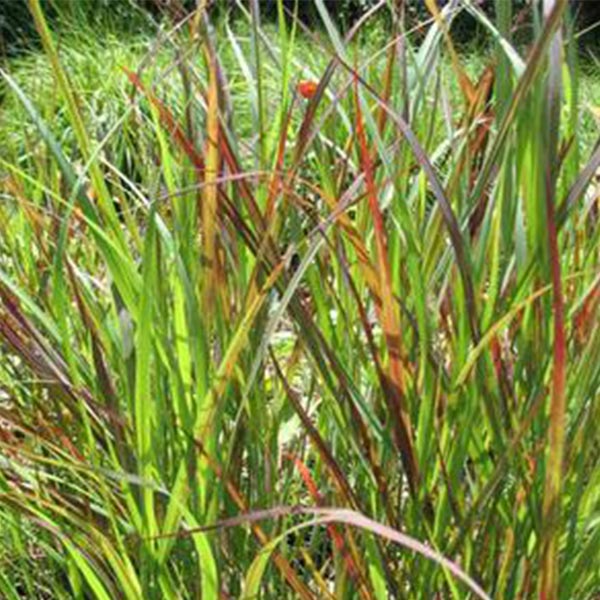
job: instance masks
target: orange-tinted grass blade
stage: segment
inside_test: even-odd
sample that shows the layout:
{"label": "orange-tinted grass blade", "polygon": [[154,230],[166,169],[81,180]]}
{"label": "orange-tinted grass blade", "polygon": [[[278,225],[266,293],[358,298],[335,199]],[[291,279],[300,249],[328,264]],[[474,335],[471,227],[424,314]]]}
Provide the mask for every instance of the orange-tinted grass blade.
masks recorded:
{"label": "orange-tinted grass blade", "polygon": [[408,123],[380,97],[376,90],[370,85],[349,65],[344,64],[345,68],[351,72],[358,83],[370,93],[377,103],[384,108],[393,122],[403,135],[410,146],[429,183],[431,189],[439,206],[443,219],[448,231],[462,279],[470,326],[474,340],[478,343],[480,335],[477,305],[469,259],[459,223],[445,191],[439,179],[433,166],[415,134]]}
{"label": "orange-tinted grass blade", "polygon": [[[364,576],[359,571],[346,545],[344,538],[336,526],[330,523],[326,525],[328,533],[332,540],[333,544],[342,557],[349,574],[356,585],[361,598],[367,599],[372,598],[366,585]],[[300,458],[291,453],[287,452],[282,456],[293,462],[313,500],[319,506],[323,506],[323,498],[308,468]]]}
{"label": "orange-tinted grass blade", "polygon": [[[365,307],[353,278],[346,264],[341,263],[344,270],[346,281],[351,294],[355,301],[371,357],[382,389],[387,385],[386,378],[381,362],[370,322]],[[380,497],[382,499],[387,518],[390,523],[394,524],[398,522],[396,512],[392,506],[390,495],[386,479],[383,475],[378,465],[375,465],[373,469]]]}
{"label": "orange-tinted grass blade", "polygon": [[419,474],[414,448],[411,423],[404,396],[404,378],[402,362],[401,333],[392,288],[391,275],[387,250],[387,241],[383,217],[379,206],[371,159],[364,130],[358,90],[358,81],[355,77],[356,129],[367,192],[370,211],[373,219],[382,304],[381,323],[387,347],[389,359],[388,384],[383,391],[392,414],[394,436],[399,449],[411,491],[416,494]]}
{"label": "orange-tinted grass blade", "polygon": [[205,47],[206,60],[208,65],[208,82],[206,129],[207,129],[206,142],[207,147],[205,152],[206,162],[204,173],[204,181],[206,185],[203,191],[201,208],[202,222],[202,244],[204,265],[206,270],[203,279],[203,301],[206,318],[212,313],[217,290],[222,289],[217,244],[217,234],[219,226],[217,221],[218,199],[218,190],[216,182],[218,175],[220,158],[219,149],[219,110],[216,67],[214,58],[209,50]]}
{"label": "orange-tinted grass blade", "polygon": [[470,79],[461,64],[450,34],[447,26],[435,0],[425,0],[425,4],[435,19],[436,23],[440,27],[450,55],[452,67],[455,72],[459,84],[468,106],[470,106],[476,101],[477,93]]}

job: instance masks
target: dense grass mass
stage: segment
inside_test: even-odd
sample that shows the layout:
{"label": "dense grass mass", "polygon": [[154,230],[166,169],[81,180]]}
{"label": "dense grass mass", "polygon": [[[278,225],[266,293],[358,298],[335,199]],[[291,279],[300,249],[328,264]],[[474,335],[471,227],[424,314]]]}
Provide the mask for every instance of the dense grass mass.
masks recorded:
{"label": "dense grass mass", "polygon": [[[27,0],[42,49],[10,59],[0,74],[0,596],[7,598],[185,599],[262,598],[490,598],[595,599],[600,593],[600,195],[598,190],[600,82],[594,58],[582,66],[567,0],[549,0],[525,9],[535,31],[529,47],[513,43],[514,26],[522,16],[505,0],[497,0],[494,22],[468,1],[426,2],[430,17],[413,29],[396,3],[378,3],[342,35],[322,0],[313,0],[322,27],[310,28],[278,1],[277,26],[262,22],[260,1],[241,3],[233,20],[214,19],[205,2],[183,20],[155,25],[152,34],[84,28],[65,34],[50,31],[39,0]],[[452,19],[468,10],[486,32],[489,56],[460,52],[452,37]]]}

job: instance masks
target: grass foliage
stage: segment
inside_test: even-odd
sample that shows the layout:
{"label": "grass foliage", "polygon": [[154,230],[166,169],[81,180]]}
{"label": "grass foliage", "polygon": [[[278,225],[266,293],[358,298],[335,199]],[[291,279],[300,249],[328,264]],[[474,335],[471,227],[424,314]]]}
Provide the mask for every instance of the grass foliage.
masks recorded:
{"label": "grass foliage", "polygon": [[[511,3],[498,0],[493,24],[470,2],[426,3],[431,16],[416,32],[405,29],[402,12],[390,12],[391,32],[354,43],[388,5],[379,3],[342,36],[322,0],[313,0],[324,28],[313,32],[278,1],[278,29],[263,30],[258,0],[240,4],[236,24],[214,23],[204,7],[180,23],[158,29],[154,41],[103,39],[64,47],[49,28],[38,0],[28,2],[45,54],[20,58],[3,70],[0,181],[0,595],[5,598],[339,598],[595,598],[600,590],[600,403],[600,208],[594,178],[600,163],[594,99],[581,100],[582,79],[566,0],[548,0],[534,10],[535,40],[525,51],[511,44]],[[467,9],[479,20],[495,50],[491,59],[466,62],[453,45],[451,19]]]}

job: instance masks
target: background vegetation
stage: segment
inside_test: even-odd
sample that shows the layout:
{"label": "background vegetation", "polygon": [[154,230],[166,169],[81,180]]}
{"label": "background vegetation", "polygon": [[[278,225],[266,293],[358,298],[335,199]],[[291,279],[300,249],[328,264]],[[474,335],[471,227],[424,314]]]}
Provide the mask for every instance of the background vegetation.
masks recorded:
{"label": "background vegetation", "polygon": [[[581,52],[582,26],[564,0],[524,7],[500,0],[483,8],[466,2],[407,4],[380,2],[333,16],[329,3],[252,2],[169,12],[163,19],[157,9],[123,2],[109,12],[29,0],[18,17],[32,35],[26,45],[14,43],[0,73],[0,595],[7,598],[374,598],[596,598],[600,590],[600,442],[598,435],[600,372],[600,227],[596,173],[600,165],[598,68],[593,45]],[[461,48],[460,22],[477,23],[477,50]]]}

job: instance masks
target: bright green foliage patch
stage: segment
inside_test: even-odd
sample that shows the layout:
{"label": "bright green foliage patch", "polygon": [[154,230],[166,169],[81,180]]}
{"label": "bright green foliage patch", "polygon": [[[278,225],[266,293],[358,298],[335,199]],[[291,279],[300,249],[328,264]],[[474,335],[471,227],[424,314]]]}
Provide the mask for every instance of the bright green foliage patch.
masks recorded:
{"label": "bright green foliage patch", "polygon": [[[18,58],[1,75],[0,142],[0,596],[8,598],[362,598],[594,598],[600,588],[600,486],[598,417],[600,380],[600,206],[597,186],[600,103],[594,65],[579,66],[564,1],[546,2],[546,15],[535,13],[535,40],[526,51],[511,44],[511,3],[499,0],[494,24],[465,1],[441,10],[427,1],[431,16],[416,35],[392,12],[389,35],[364,35],[385,3],[343,36],[321,0],[313,0],[324,27],[313,32],[278,2],[278,28],[262,28],[259,1],[240,3],[238,21],[212,23],[210,10],[156,32],[154,39],[89,35],[89,44],[62,40],[49,30],[38,0],[28,0],[44,53]],[[451,39],[452,6],[474,11],[496,49],[493,59],[461,55]]]}

